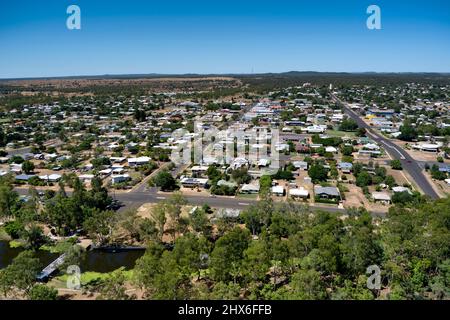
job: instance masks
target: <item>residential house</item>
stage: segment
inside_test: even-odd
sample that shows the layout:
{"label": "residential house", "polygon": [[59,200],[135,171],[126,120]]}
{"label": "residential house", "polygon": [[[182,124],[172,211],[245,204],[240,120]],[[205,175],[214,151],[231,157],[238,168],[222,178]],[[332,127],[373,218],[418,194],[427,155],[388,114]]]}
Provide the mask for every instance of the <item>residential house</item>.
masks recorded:
{"label": "residential house", "polygon": [[45,175],[39,176],[40,179],[44,181],[51,182],[57,182],[63,177],[59,174],[51,174],[49,175]]}
{"label": "residential house", "polygon": [[143,156],[145,157],[129,158],[128,159],[128,165],[131,167],[140,166],[146,164],[147,164],[150,162],[151,158],[149,157]]}
{"label": "residential house", "polygon": [[188,188],[201,187],[203,188],[207,187],[208,183],[208,179],[198,178],[186,177],[182,176],[180,180],[181,185],[184,187]]}
{"label": "residential house", "polygon": [[320,199],[326,199],[338,201],[342,198],[341,197],[338,187],[329,187],[315,186],[314,189],[315,196]]}
{"label": "residential house", "polygon": [[385,204],[390,204],[391,202],[391,197],[388,193],[384,192],[373,192],[372,195],[372,197],[375,202],[379,202]]}
{"label": "residential house", "polygon": [[289,196],[295,199],[307,199],[309,196],[309,191],[305,189],[302,187],[298,188],[291,188],[289,191]]}
{"label": "residential house", "polygon": [[112,175],[111,178],[111,182],[113,185],[119,183],[120,183],[131,180],[131,177],[127,174],[120,174],[116,175]]}
{"label": "residential house", "polygon": [[338,163],[338,167],[342,172],[347,174],[351,173],[353,166],[353,164],[348,162],[340,162]]}
{"label": "residential house", "polygon": [[292,163],[293,165],[296,169],[305,171],[308,170],[308,163],[304,161],[293,161]]}
{"label": "residential house", "polygon": [[273,195],[280,196],[284,196],[285,194],[285,188],[283,186],[279,186],[280,185],[276,186],[273,186],[271,190]]}
{"label": "residential house", "polygon": [[255,183],[251,184],[243,184],[240,190],[240,193],[247,194],[258,194],[260,190],[260,185]]}

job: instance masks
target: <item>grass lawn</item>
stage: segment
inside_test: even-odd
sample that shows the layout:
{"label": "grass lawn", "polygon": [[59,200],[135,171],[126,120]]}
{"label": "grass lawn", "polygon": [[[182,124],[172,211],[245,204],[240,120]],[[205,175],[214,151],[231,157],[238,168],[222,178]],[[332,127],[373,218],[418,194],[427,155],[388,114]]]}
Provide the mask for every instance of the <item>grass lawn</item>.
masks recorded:
{"label": "grass lawn", "polygon": [[66,240],[60,241],[55,244],[51,245],[44,245],[40,247],[40,250],[48,251],[52,253],[61,253],[65,252],[72,246],[76,243],[76,239],[70,239]]}
{"label": "grass lawn", "polygon": [[355,138],[356,136],[356,132],[350,132],[335,130],[328,130],[327,129],[326,134],[330,136],[343,137],[348,136],[346,137]]}
{"label": "grass lawn", "polygon": [[[81,273],[81,285],[86,285],[95,282],[103,280],[110,276],[114,273],[119,273],[123,274],[126,280],[130,280],[133,279],[134,275],[134,270],[124,270],[124,268],[120,268],[110,273],[102,273],[89,271]],[[67,274],[63,274],[53,279],[53,283],[57,286],[64,284],[67,282],[68,276]]]}
{"label": "grass lawn", "polygon": [[9,243],[10,248],[20,248],[25,247],[25,243],[23,241],[19,240],[11,240]]}
{"label": "grass lawn", "polygon": [[0,240],[4,240],[9,241],[11,240],[11,238],[6,232],[3,226],[1,227],[0,228]]}
{"label": "grass lawn", "polygon": [[239,199],[256,200],[257,200],[258,194],[237,194],[236,198]]}

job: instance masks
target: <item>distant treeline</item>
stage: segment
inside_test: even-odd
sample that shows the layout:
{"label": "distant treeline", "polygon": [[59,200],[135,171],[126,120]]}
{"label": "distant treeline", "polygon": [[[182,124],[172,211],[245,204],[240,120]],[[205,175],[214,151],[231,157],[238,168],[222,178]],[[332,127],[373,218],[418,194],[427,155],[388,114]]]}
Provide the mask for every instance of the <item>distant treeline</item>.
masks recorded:
{"label": "distant treeline", "polygon": [[[0,80],[0,106],[11,108],[30,103],[46,103],[62,99],[45,93],[57,92],[62,94],[73,93],[103,95],[117,94],[127,96],[135,96],[144,95],[150,92],[173,91],[197,92],[197,98],[213,99],[225,96],[255,92],[259,94],[263,94],[269,91],[287,87],[297,86],[307,83],[320,86],[327,86],[332,83],[335,87],[346,87],[354,85],[381,85],[385,86],[409,83],[421,83],[439,85],[450,85],[450,74],[430,73],[331,73],[309,72],[289,72],[285,73],[246,74],[206,75],[189,74],[181,75],[128,75],[56,78],[48,78],[49,81],[61,80],[62,81],[70,79],[76,81],[81,80],[100,81],[94,84],[90,83],[84,85],[80,83],[68,87],[46,84],[43,78],[39,84],[29,86],[29,84],[21,86],[17,81],[11,82]],[[227,80],[212,79],[208,81],[206,77],[229,77],[240,81],[235,82]],[[102,83],[101,81],[116,79],[122,81],[128,79],[133,82],[115,83]],[[24,96],[19,93],[22,91],[38,92],[42,94],[31,96]],[[167,78],[186,78],[186,81],[167,81]],[[159,79],[165,78],[165,81],[145,82],[145,79]],[[142,78],[143,82],[135,81]]]}
{"label": "distant treeline", "polygon": [[308,72],[287,72],[289,73],[271,74],[240,75],[236,77],[241,80],[246,84],[253,88],[260,90],[268,90],[277,88],[281,88],[300,85],[307,82],[318,86],[333,84],[334,86],[363,85],[386,85],[408,83],[427,83],[441,85],[446,85],[450,84],[450,74],[424,73],[330,73]]}

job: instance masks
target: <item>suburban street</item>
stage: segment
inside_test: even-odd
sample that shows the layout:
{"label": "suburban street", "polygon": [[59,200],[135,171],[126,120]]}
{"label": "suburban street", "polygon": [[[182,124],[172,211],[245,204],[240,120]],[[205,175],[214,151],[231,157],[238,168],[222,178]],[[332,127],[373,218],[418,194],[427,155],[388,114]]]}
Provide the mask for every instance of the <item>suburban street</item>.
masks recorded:
{"label": "suburban street", "polygon": [[333,94],[331,94],[334,101],[340,103],[349,117],[356,121],[359,127],[366,129],[368,135],[377,143],[382,146],[390,156],[394,159],[400,160],[404,170],[406,170],[420,189],[432,199],[438,199],[439,197],[424,175],[422,169],[414,159],[404,150],[399,146],[390,140],[377,133],[352,110],[347,103],[343,102]]}
{"label": "suburban street", "polygon": [[[158,192],[158,188],[153,187],[149,188],[143,186],[135,190],[128,192],[113,192],[109,194],[123,205],[119,210],[122,211],[130,209],[136,209],[146,203],[157,203],[169,198],[172,194],[168,193],[162,193]],[[206,204],[214,208],[227,208],[245,210],[248,206],[255,205],[259,200],[243,199],[223,196],[183,195],[189,204],[200,206]],[[315,205],[308,207],[312,210],[320,210],[338,213],[344,213],[348,210],[335,206]],[[21,195],[28,195],[28,189],[18,188],[15,190]],[[380,212],[371,212],[371,216],[380,216],[384,217],[386,213]],[[66,193],[70,195],[71,191]]]}

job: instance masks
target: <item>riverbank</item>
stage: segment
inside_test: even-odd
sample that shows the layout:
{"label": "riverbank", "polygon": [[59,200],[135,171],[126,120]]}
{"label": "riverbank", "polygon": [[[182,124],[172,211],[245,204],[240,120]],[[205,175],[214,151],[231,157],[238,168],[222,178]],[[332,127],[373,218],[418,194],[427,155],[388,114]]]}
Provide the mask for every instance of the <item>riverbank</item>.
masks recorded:
{"label": "riverbank", "polygon": [[[93,250],[87,250],[82,256],[79,266],[82,272],[94,272],[105,273],[114,271],[122,267],[126,270],[130,270],[134,268],[136,260],[140,258],[144,254],[145,250],[144,249],[136,250],[126,250],[108,251],[92,249]],[[25,251],[26,249],[22,247],[16,248],[11,248],[9,241],[0,241],[0,269],[7,267],[19,253]],[[43,267],[47,266],[51,262],[55,260],[60,254],[55,248],[46,248],[46,250],[38,250],[34,251],[35,256],[39,259]]]}

